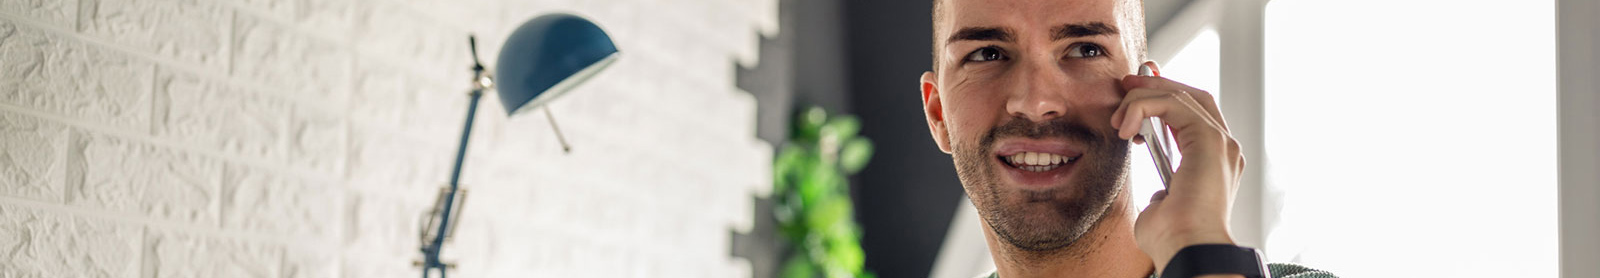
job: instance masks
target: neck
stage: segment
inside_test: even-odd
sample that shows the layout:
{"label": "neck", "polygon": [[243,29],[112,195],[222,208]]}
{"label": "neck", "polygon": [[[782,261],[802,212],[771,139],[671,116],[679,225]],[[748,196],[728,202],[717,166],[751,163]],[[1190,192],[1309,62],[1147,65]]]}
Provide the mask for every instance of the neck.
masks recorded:
{"label": "neck", "polygon": [[1147,277],[1153,273],[1153,262],[1138,247],[1134,237],[1134,223],[1136,211],[1129,200],[1130,190],[1123,189],[1105,216],[1094,227],[1075,242],[1061,249],[1041,252],[1022,250],[1000,241],[988,225],[984,225],[985,237],[1000,277],[1008,278],[1061,277]]}

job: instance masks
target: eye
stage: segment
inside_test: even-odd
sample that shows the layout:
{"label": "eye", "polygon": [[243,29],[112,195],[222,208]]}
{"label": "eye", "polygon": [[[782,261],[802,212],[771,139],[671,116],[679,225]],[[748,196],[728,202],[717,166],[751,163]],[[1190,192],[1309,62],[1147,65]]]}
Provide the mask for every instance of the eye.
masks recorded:
{"label": "eye", "polygon": [[999,48],[991,46],[989,47],[982,47],[968,54],[964,59],[964,61],[971,62],[984,62],[1008,59]]}
{"label": "eye", "polygon": [[1090,43],[1081,43],[1079,44],[1074,44],[1067,49],[1067,56],[1074,58],[1086,58],[1097,57],[1106,55],[1106,49],[1099,45]]}

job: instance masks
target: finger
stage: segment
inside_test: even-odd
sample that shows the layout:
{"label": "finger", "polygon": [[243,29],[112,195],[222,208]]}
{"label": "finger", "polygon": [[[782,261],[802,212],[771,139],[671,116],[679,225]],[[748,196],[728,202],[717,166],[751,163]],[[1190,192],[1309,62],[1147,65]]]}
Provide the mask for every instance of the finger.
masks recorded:
{"label": "finger", "polygon": [[1144,91],[1154,91],[1149,89],[1137,89],[1130,94],[1139,95],[1134,98],[1125,98],[1121,114],[1118,133],[1121,138],[1127,139],[1138,133],[1143,123],[1143,119],[1150,117],[1160,117],[1171,130],[1181,153],[1193,141],[1213,141],[1226,135],[1219,125],[1204,112],[1202,108],[1184,95],[1170,93],[1145,95]]}
{"label": "finger", "polygon": [[[1213,94],[1209,92],[1175,81],[1163,77],[1153,76],[1146,76],[1128,75],[1123,79],[1122,86],[1125,91],[1131,91],[1137,88],[1144,88],[1170,90],[1182,92],[1188,95],[1204,108],[1206,112],[1218,119],[1222,119],[1222,114]],[[1223,129],[1227,128],[1224,122]]]}
{"label": "finger", "polygon": [[1162,89],[1183,92],[1193,98],[1215,116],[1221,117],[1219,107],[1215,101],[1215,97],[1210,92],[1181,83],[1164,77],[1154,76],[1145,76],[1129,75],[1124,78],[1122,83],[1124,91],[1130,91],[1137,88]]}
{"label": "finger", "polygon": [[[1134,100],[1147,98],[1164,97],[1170,97],[1178,99],[1190,107],[1197,111],[1205,111],[1204,106],[1197,101],[1190,95],[1184,92],[1171,90],[1142,88],[1136,88],[1127,92],[1119,106],[1113,113],[1112,118],[1114,128],[1121,128],[1119,124],[1125,120],[1121,118],[1126,115],[1125,111],[1129,103]],[[1215,114],[1208,111],[1200,114],[1209,121],[1216,122],[1221,126],[1221,119]],[[1222,130],[1227,131],[1224,125]]]}
{"label": "finger", "polygon": [[[1213,119],[1210,114],[1205,112],[1203,108],[1186,94],[1167,90],[1162,90],[1139,88],[1129,92],[1117,109],[1113,113],[1112,120],[1121,137],[1125,139],[1130,138],[1131,134],[1137,134],[1145,121],[1149,117],[1162,117],[1164,122],[1168,122],[1168,126],[1172,126],[1171,119],[1163,117],[1167,110],[1163,109],[1160,114],[1146,114],[1134,115],[1130,109],[1133,104],[1143,101],[1147,102],[1152,101],[1171,104],[1193,112],[1183,113],[1185,118],[1194,119],[1209,124],[1213,124],[1219,120]],[[1172,135],[1177,136],[1182,130],[1174,127]],[[1155,129],[1164,127],[1151,127]]]}

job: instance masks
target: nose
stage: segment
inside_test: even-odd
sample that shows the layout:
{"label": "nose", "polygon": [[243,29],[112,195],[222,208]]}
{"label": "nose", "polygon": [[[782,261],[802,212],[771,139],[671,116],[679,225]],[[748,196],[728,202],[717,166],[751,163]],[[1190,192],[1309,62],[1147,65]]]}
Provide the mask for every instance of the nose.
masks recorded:
{"label": "nose", "polygon": [[1034,59],[1039,62],[1027,63],[1015,77],[1020,78],[1015,84],[1021,85],[1014,88],[1006,105],[1007,112],[1014,117],[1023,117],[1035,122],[1044,122],[1064,115],[1068,107],[1066,82],[1068,82],[1067,76],[1055,62],[1055,59]]}

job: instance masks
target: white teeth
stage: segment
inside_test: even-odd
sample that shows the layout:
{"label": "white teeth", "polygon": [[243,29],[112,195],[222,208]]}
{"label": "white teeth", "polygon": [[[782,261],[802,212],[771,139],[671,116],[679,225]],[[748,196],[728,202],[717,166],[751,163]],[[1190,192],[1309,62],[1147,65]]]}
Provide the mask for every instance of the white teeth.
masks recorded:
{"label": "white teeth", "polygon": [[1061,164],[1074,161],[1076,157],[1067,157],[1055,154],[1030,152],[1024,152],[1005,157],[1006,161],[1016,166],[1026,169],[1043,171],[1049,169],[1043,168],[1026,168],[1034,166],[1053,168]]}

